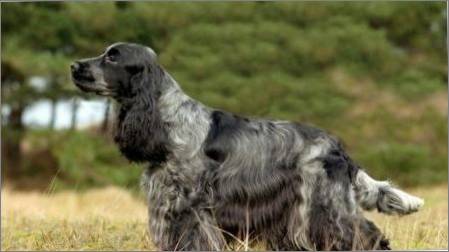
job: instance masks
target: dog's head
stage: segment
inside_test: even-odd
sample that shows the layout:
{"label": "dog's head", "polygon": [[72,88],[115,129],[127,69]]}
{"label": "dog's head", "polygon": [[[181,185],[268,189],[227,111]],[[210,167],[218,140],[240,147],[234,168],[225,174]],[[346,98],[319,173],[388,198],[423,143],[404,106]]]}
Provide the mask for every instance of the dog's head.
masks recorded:
{"label": "dog's head", "polygon": [[144,89],[146,85],[151,85],[157,82],[153,80],[161,78],[161,70],[156,61],[156,54],[151,48],[137,44],[127,43],[117,43],[108,47],[103,54],[93,58],[84,59],[75,61],[71,66],[71,70],[73,82],[82,90],[86,92],[92,92],[104,96],[111,96],[115,98],[124,98],[133,97]]}

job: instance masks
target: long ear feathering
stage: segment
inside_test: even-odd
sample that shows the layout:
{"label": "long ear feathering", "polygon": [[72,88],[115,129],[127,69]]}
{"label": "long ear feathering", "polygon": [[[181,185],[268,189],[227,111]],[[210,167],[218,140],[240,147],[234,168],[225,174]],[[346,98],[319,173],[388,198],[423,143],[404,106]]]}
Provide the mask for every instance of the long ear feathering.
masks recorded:
{"label": "long ear feathering", "polygon": [[161,119],[160,112],[158,108],[158,99],[160,95],[160,89],[166,80],[164,71],[156,62],[151,62],[134,74],[130,82],[132,94],[120,102],[121,106],[119,110],[115,137],[114,140],[119,146],[122,153],[130,160],[138,162],[149,161],[153,163],[159,163],[165,161],[169,152],[168,147],[169,141],[166,126]]}

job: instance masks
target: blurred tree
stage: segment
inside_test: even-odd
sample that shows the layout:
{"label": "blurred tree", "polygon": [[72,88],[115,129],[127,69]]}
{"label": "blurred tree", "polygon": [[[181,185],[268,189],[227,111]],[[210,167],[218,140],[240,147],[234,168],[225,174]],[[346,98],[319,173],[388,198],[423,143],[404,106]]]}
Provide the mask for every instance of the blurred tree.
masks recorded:
{"label": "blurred tree", "polygon": [[[409,153],[416,153],[417,164],[426,163],[426,153],[436,153],[435,162],[427,162],[441,174],[447,172],[441,164],[447,161],[447,132],[438,127],[446,119],[447,111],[441,115],[426,107],[433,95],[447,91],[446,13],[444,2],[419,2],[413,3],[391,2],[349,3],[327,2],[238,2],[228,3],[84,2],[47,2],[43,3],[3,3],[2,8],[2,105],[9,108],[2,123],[8,133],[4,138],[11,160],[20,160],[20,143],[26,130],[21,118],[27,108],[38,100],[48,100],[55,104],[61,100],[73,100],[71,128],[76,129],[77,97],[89,97],[75,89],[69,78],[69,64],[73,59],[97,55],[113,42],[126,41],[145,44],[155,49],[163,66],[168,69],[190,95],[209,105],[243,114],[309,122],[331,130],[343,137],[354,152],[369,164],[374,164],[380,175],[386,174],[388,165],[402,163]],[[390,150],[402,155],[398,162],[390,155],[386,155],[379,146],[383,142],[387,142]],[[104,120],[100,126],[104,131],[107,127],[110,104],[108,100],[104,113]],[[38,89],[30,83],[33,77],[41,77],[46,85]],[[411,108],[420,112],[405,118],[396,116]],[[418,142],[427,148],[409,148]],[[71,154],[57,152],[68,161]],[[57,119],[52,115],[50,128]],[[416,167],[416,175],[425,169]],[[364,113],[357,113],[357,108],[363,108]],[[415,132],[433,132],[425,135]],[[348,128],[348,121],[355,125]]]}
{"label": "blurred tree", "polygon": [[110,120],[110,113],[111,101],[112,100],[108,99],[106,100],[106,104],[104,112],[103,120],[101,128],[101,130],[104,134],[105,133],[108,131],[108,127]]}
{"label": "blurred tree", "polygon": [[21,156],[20,143],[23,136],[23,129],[24,127],[22,117],[24,110],[26,106],[22,100],[21,94],[27,91],[23,84],[25,78],[25,74],[10,64],[2,62],[1,68],[2,76],[1,74],[2,90],[1,94],[2,96],[2,103],[9,102],[9,112],[7,118],[5,118],[10,129],[7,133],[7,135],[3,134],[2,143],[2,167],[13,167],[16,165],[17,168],[11,171],[11,175],[19,174],[22,168],[21,163],[22,158]]}

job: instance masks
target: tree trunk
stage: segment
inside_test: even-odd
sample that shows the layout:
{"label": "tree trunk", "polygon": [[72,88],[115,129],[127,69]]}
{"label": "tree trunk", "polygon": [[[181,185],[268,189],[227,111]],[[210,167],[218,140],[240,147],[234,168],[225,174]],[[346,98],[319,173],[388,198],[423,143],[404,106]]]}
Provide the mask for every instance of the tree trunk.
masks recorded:
{"label": "tree trunk", "polygon": [[3,126],[1,127],[6,126],[6,117],[3,112],[4,111],[0,111],[1,115],[1,120],[0,118],[1,122],[1,126]]}
{"label": "tree trunk", "polygon": [[56,129],[55,128],[56,116],[57,100],[53,99],[51,101],[51,108],[50,115],[49,128],[52,130]]}
{"label": "tree trunk", "polygon": [[70,128],[71,130],[75,130],[77,126],[77,114],[79,106],[79,102],[77,98],[74,98],[72,103],[71,120],[71,124]]}
{"label": "tree trunk", "polygon": [[101,128],[102,132],[107,132],[109,123],[110,111],[111,104],[110,99],[107,99],[106,104],[102,126]]}
{"label": "tree trunk", "polygon": [[6,130],[7,132],[2,135],[2,167],[4,167],[5,175],[15,176],[22,173],[24,168],[22,164],[22,154],[20,144],[23,138],[24,128],[22,118],[24,110],[24,106],[20,105],[11,107],[11,111],[8,117],[8,126]]}

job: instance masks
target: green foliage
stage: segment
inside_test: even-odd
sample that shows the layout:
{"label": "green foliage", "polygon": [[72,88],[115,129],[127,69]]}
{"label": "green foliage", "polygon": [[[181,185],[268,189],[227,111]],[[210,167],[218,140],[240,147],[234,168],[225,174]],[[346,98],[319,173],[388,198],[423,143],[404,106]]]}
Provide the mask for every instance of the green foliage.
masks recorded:
{"label": "green foliage", "polygon": [[[27,133],[26,141],[29,142],[32,149],[37,149],[48,148],[52,156],[56,159],[58,169],[54,174],[56,181],[56,189],[64,188],[68,185],[74,185],[79,189],[84,189],[89,187],[113,184],[134,189],[138,188],[140,176],[142,170],[135,164],[130,163],[122,157],[115,145],[111,142],[112,140],[100,135],[88,132],[78,132],[66,131],[54,132],[43,130],[34,130]],[[36,173],[37,167],[30,166],[28,173],[32,174]]]}
{"label": "green foliage", "polygon": [[404,97],[408,99],[416,99],[422,97],[427,94],[435,92],[442,89],[442,88],[446,87],[447,83],[446,81],[437,75],[423,71],[419,71],[418,69],[414,68],[410,68],[405,70],[398,75],[392,78],[391,82],[385,84],[395,89]]}
{"label": "green foliage", "polygon": [[397,183],[409,186],[414,186],[425,181],[428,183],[433,183],[441,181],[441,177],[447,178],[447,171],[440,167],[447,167],[447,158],[441,157],[435,157],[428,146],[397,143],[385,143],[382,144],[371,146],[360,151],[358,159],[362,164],[369,164],[369,170],[373,172],[373,176],[387,178],[395,178],[394,182]]}
{"label": "green foliage", "polygon": [[115,184],[123,186],[133,186],[137,185],[141,170],[135,167],[122,158],[118,152],[116,146],[102,137],[83,133],[66,134],[63,142],[53,146],[52,150],[55,154],[64,175],[77,184],[88,186],[97,185]]}

